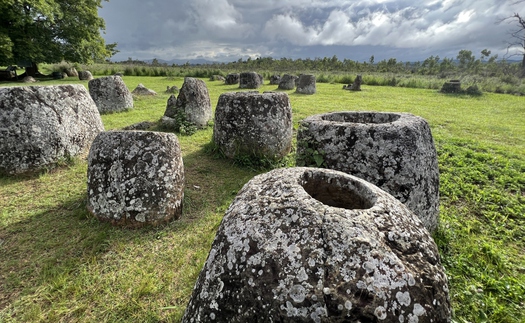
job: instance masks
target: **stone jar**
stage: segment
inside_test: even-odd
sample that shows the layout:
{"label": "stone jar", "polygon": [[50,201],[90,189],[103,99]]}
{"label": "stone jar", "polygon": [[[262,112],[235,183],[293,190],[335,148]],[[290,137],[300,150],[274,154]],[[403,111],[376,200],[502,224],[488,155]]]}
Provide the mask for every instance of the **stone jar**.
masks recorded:
{"label": "stone jar", "polygon": [[133,97],[131,93],[120,76],[106,76],[90,80],[88,83],[89,92],[96,104],[100,113],[110,113],[126,111],[133,108]]}
{"label": "stone jar", "polygon": [[281,76],[277,74],[273,74],[270,78],[269,84],[272,85],[279,85],[279,84],[281,80]]}
{"label": "stone jar", "polygon": [[0,173],[16,174],[33,172],[54,166],[61,160],[85,154],[98,134],[105,130],[97,107],[84,86],[79,84],[73,85],[39,86],[9,87],[0,88]]}
{"label": "stone jar", "polygon": [[283,90],[293,90],[295,87],[295,83],[298,78],[297,76],[286,74],[284,74],[281,78],[278,87],[278,89]]}
{"label": "stone jar", "polygon": [[[186,77],[178,95],[176,100],[174,100],[170,97],[167,104],[167,109],[165,113],[166,117],[176,118],[178,114],[184,116],[185,121],[195,125],[198,129],[203,129],[207,127],[209,122],[212,118],[212,110],[209,92],[205,82],[199,79],[190,77]],[[175,106],[170,107],[171,103]]]}
{"label": "stone jar", "polygon": [[257,89],[261,87],[263,83],[263,79],[261,75],[260,75],[255,72],[244,72],[239,74],[239,88],[244,89]]}
{"label": "stone jar", "polygon": [[339,112],[311,116],[301,122],[297,136],[297,150],[296,161],[298,166],[319,166],[342,171],[362,178],[378,186],[401,201],[420,218],[428,230],[433,231],[437,228],[439,217],[439,174],[436,151],[429,125],[424,119],[407,113],[357,112]]}
{"label": "stone jar", "polygon": [[221,94],[216,108],[213,137],[214,142],[227,158],[232,158],[245,155],[273,159],[280,159],[290,152],[292,144],[292,111],[288,94],[282,93],[266,92],[262,94],[255,92],[232,92]]}
{"label": "stone jar", "polygon": [[154,91],[146,87],[141,83],[140,82],[137,86],[131,93],[135,95],[144,96],[154,96],[158,94]]}
{"label": "stone jar", "polygon": [[91,72],[89,71],[80,71],[79,73],[78,71],[79,80],[82,80],[89,81],[93,79],[93,76]]}
{"label": "stone jar", "polygon": [[316,92],[316,80],[315,75],[314,75],[303,74],[299,76],[297,83],[296,93],[305,94],[315,94]]}
{"label": "stone jar", "polygon": [[339,171],[315,168],[288,168],[275,170],[255,177],[242,188],[228,209],[219,227],[207,260],[196,283],[182,322],[451,322],[451,315],[447,278],[441,264],[437,246],[419,219],[400,202],[379,188],[363,180]]}
{"label": "stone jar", "polygon": [[133,228],[148,225],[157,225],[180,217],[182,213],[182,206],[184,194],[184,170],[181,150],[177,137],[172,133],[167,133],[144,131],[111,131],[100,133],[92,144],[88,159],[88,174],[87,178],[88,200],[87,207],[90,212],[102,221],[109,222],[114,225]]}
{"label": "stone jar", "polygon": [[239,73],[229,73],[225,78],[225,83],[226,85],[230,85],[239,84],[240,78],[240,77]]}

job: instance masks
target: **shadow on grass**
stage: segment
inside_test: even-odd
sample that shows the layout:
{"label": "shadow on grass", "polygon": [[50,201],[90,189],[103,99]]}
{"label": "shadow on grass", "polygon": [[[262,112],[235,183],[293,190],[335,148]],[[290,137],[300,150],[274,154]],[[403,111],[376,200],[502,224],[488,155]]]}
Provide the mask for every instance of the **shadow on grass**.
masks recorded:
{"label": "shadow on grass", "polygon": [[78,162],[79,159],[86,158],[87,152],[86,152],[81,155],[73,157],[67,159],[65,158],[56,162],[57,163],[48,165],[36,170],[23,173],[19,174],[9,174],[0,170],[0,186],[8,185],[37,179],[41,176],[46,174],[50,174],[64,170]]}
{"label": "shadow on grass", "polygon": [[[0,294],[0,312],[4,310],[20,313],[21,309],[13,304],[29,299],[48,311],[53,305],[52,301],[63,302],[74,300],[64,300],[62,295],[70,287],[53,287],[64,277],[75,280],[77,276],[89,276],[88,280],[102,280],[98,276],[105,270],[95,267],[97,272],[89,274],[77,272],[82,268],[90,267],[93,262],[102,263],[107,267],[133,273],[153,264],[175,272],[186,271],[194,272],[195,278],[200,270],[223,214],[241,187],[257,173],[253,171],[236,167],[230,160],[219,159],[201,148],[184,156],[186,184],[182,218],[158,227],[148,227],[134,230],[115,227],[97,220],[86,210],[86,192],[81,190],[47,205],[40,211],[0,228]],[[160,293],[153,295],[166,305],[183,306],[194,284],[192,276],[183,285],[186,294],[171,301],[174,296]],[[113,288],[124,294],[125,286],[106,286],[103,281],[97,288]],[[159,286],[170,286],[170,280],[157,282]],[[162,256],[169,260],[161,264],[156,263]],[[83,286],[84,282],[79,280],[70,283]],[[178,269],[174,261],[185,262]],[[133,286],[131,294],[142,287]],[[42,190],[55,189],[43,186]],[[69,170],[60,168],[61,173]],[[122,299],[128,295],[119,295]]]}

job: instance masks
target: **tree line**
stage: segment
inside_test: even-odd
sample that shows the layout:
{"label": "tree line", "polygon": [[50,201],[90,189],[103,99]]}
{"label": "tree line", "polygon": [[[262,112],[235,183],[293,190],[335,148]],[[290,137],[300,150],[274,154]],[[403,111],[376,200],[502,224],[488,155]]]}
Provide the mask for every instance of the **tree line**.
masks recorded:
{"label": "tree line", "polygon": [[445,78],[449,75],[464,74],[479,75],[489,77],[498,77],[509,75],[520,77],[525,77],[525,68],[522,68],[520,63],[503,59],[498,59],[498,55],[491,55],[491,50],[483,49],[477,58],[472,51],[464,49],[459,51],[455,58],[442,58],[433,55],[422,61],[410,62],[402,62],[394,58],[386,59],[376,62],[373,55],[366,61],[361,62],[349,59],[340,60],[337,56],[318,58],[301,58],[293,59],[284,57],[279,59],[268,57],[262,57],[241,59],[231,62],[212,62],[204,64],[192,64],[188,62],[183,65],[162,63],[157,59],[153,59],[150,63],[130,58],[126,61],[118,62],[116,64],[141,65],[148,65],[156,67],[208,68],[214,70],[240,70],[273,71],[277,73],[310,71],[314,72],[343,73],[369,73],[373,72],[384,73],[430,75],[439,75]]}

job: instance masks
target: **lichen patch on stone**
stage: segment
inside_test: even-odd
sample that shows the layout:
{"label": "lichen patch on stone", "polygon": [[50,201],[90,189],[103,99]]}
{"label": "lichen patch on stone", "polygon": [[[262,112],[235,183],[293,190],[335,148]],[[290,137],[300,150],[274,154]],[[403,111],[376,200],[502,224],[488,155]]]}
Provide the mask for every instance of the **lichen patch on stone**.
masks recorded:
{"label": "lichen patch on stone", "polygon": [[[289,168],[276,170],[257,176],[244,186],[228,209],[219,228],[207,261],[199,277],[182,322],[209,322],[215,319],[230,322],[265,321],[298,322],[319,322],[327,320],[333,322],[378,320],[382,322],[399,322],[400,317],[421,322],[450,322],[451,314],[448,292],[442,288],[448,284],[438,256],[437,247],[419,219],[400,202],[375,186],[360,179],[338,171],[308,168]],[[330,177],[332,185],[351,187],[366,187],[355,193],[370,204],[367,208],[340,207],[328,205],[312,197],[304,188],[305,178]]]}

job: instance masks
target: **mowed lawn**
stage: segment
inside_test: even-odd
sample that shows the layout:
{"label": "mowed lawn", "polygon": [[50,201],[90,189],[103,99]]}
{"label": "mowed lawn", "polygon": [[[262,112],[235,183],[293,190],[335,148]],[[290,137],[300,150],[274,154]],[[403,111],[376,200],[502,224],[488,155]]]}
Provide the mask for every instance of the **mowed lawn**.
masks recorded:
{"label": "mowed lawn", "polygon": [[[208,149],[212,136],[212,127],[190,136],[178,136],[182,147],[186,178],[183,218],[161,227],[132,230],[116,228],[93,218],[86,210],[86,181],[87,163],[83,157],[33,176],[0,177],[0,322],[179,322],[224,213],[240,188],[255,175],[267,170],[222,159]],[[489,93],[479,97],[445,95],[433,90],[362,86],[362,92],[343,91],[341,84],[318,83],[316,95],[300,95],[288,90],[292,106],[295,130],[299,121],[310,115],[334,111],[375,111],[408,112],[425,118],[430,124],[438,153],[440,172],[441,225],[435,236],[449,280],[455,322],[525,322],[525,97]],[[135,97],[135,109],[126,112],[101,116],[107,130],[118,129],[142,121],[157,121],[163,115],[169,95],[164,93],[167,86],[182,86],[183,78],[123,76],[131,91],[140,83],[158,93],[155,97]],[[213,108],[222,92],[238,91],[238,87],[206,80]],[[57,81],[41,81],[38,85],[81,83],[87,87],[87,82],[66,79]],[[293,151],[281,166],[293,166]],[[264,85],[259,91],[276,91],[276,86]],[[0,86],[16,85],[1,82]]]}

